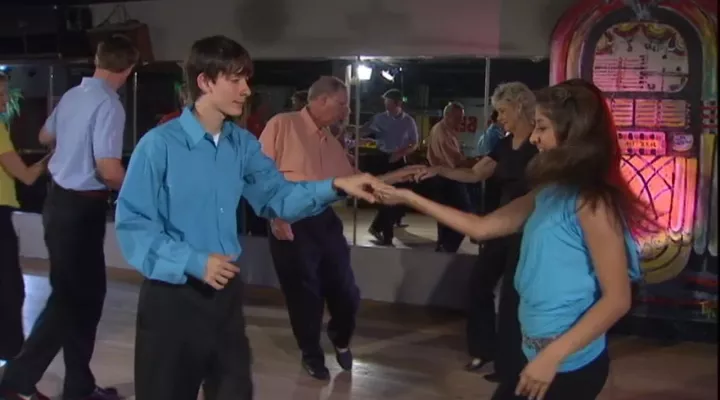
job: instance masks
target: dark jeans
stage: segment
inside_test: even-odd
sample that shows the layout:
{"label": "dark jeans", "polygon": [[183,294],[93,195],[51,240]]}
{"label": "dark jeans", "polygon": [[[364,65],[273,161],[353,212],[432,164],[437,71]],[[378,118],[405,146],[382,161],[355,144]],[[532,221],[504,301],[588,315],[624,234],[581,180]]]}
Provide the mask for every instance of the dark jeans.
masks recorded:
{"label": "dark jeans", "polygon": [[[394,228],[396,223],[401,219],[405,212],[405,208],[399,205],[389,206],[381,205],[369,228],[380,233],[382,233],[384,244],[391,244],[394,237]],[[380,169],[382,174],[394,171],[404,167],[407,165],[405,159],[400,159],[402,160],[392,163],[389,162]],[[410,185],[404,184],[394,185],[400,187],[407,187]]]}
{"label": "dark jeans", "polygon": [[[471,211],[470,202],[467,188],[467,184],[455,181],[442,177],[436,177],[434,180],[436,199],[440,203],[459,210],[468,212]],[[454,253],[458,250],[464,239],[465,235],[450,228],[438,222],[437,225],[437,245],[442,251]]]}
{"label": "dark jeans", "polygon": [[149,280],[143,282],[139,296],[137,320],[135,354],[135,395],[137,400],[196,400],[202,384],[205,400],[252,400],[253,388],[251,376],[251,352],[245,330],[246,325],[243,310],[244,282],[237,276],[223,289],[218,291],[202,282],[190,277],[185,285],[175,285]]}
{"label": "dark jeans", "polygon": [[355,329],[355,320],[360,298],[359,292],[350,263],[349,247],[343,233],[342,222],[331,208],[318,215],[306,218],[293,224],[294,241],[277,240],[273,235],[269,235],[270,248],[276,272],[286,301],[292,329],[304,359],[323,359],[324,355],[320,342],[324,309],[326,303],[331,316],[327,327],[328,335],[335,346],[341,348],[348,348]]}
{"label": "dark jeans", "polygon": [[[557,374],[547,391],[544,400],[595,400],[601,392],[607,380],[609,369],[610,360],[606,350],[600,356],[590,363],[579,369],[574,371]],[[514,394],[517,384],[517,379],[513,382],[504,382],[500,384],[493,395],[492,400],[526,400],[527,398],[523,396],[515,396]]]}
{"label": "dark jeans", "polygon": [[11,360],[20,352],[24,339],[22,310],[25,296],[23,276],[19,259],[19,242],[12,221],[13,208],[5,206],[0,206],[0,360]]}
{"label": "dark jeans", "polygon": [[51,292],[46,305],[37,320],[19,356],[9,363],[2,385],[5,390],[29,394],[35,392],[35,386],[61,348],[65,364],[64,399],[81,399],[89,395],[95,388],[95,380],[89,365],[94,350],[97,326],[100,320],[106,291],[106,277],[104,253],[103,249],[106,223],[107,197],[104,192],[77,192],[64,189],[54,183],[48,193],[43,213],[44,238],[49,254]]}

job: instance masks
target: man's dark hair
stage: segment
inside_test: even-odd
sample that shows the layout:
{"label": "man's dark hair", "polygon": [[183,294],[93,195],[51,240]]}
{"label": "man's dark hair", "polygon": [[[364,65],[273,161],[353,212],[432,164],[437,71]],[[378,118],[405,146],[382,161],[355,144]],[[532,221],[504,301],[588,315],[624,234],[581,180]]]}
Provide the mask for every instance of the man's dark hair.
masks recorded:
{"label": "man's dark hair", "polygon": [[185,62],[184,71],[185,77],[191,102],[195,101],[203,94],[197,83],[198,76],[203,74],[214,83],[220,75],[229,76],[242,76],[250,79],[253,73],[253,63],[247,50],[237,42],[225,36],[217,35],[198,40],[192,45],[189,57]]}
{"label": "man's dark hair", "polygon": [[493,110],[493,111],[490,116],[490,121],[493,123],[497,123],[498,116],[499,114],[497,110]]}
{"label": "man's dark hair", "polygon": [[122,35],[113,35],[99,43],[96,50],[96,67],[105,70],[115,73],[119,73],[123,72],[137,64],[139,60],[139,52],[130,39]]}
{"label": "man's dark hair", "polygon": [[403,96],[400,90],[396,89],[390,89],[384,93],[382,97],[385,99],[389,99],[394,101],[398,103],[402,103],[403,101]]}

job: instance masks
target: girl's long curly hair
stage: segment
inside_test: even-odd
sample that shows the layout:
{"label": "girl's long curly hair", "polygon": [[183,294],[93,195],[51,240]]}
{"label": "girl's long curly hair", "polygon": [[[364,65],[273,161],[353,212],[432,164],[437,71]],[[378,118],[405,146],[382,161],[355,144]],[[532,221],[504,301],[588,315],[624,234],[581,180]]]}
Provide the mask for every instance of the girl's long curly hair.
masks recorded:
{"label": "girl's long curly hair", "polygon": [[528,177],[534,186],[541,186],[551,184],[577,188],[589,207],[593,209],[601,202],[613,210],[618,221],[622,221],[636,236],[655,231],[659,226],[649,213],[650,207],[634,193],[621,172],[622,155],[613,118],[601,92],[595,85],[584,80],[574,79],[536,92],[536,102],[538,111],[548,117],[554,126],[558,144],[556,148],[538,154],[529,164],[527,169]]}

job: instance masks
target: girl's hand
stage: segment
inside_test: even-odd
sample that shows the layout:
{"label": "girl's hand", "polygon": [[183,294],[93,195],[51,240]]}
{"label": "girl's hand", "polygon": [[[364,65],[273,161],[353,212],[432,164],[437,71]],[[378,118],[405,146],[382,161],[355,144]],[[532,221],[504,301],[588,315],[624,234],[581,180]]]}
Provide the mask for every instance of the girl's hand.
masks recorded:
{"label": "girl's hand", "polygon": [[537,357],[528,363],[521,373],[518,385],[515,394],[518,396],[527,396],[529,400],[542,400],[546,394],[548,389],[557,373],[562,358],[555,355],[549,348],[546,348],[537,355]]}
{"label": "girl's hand", "polygon": [[407,203],[409,199],[413,192],[407,189],[401,189],[390,186],[376,191],[375,194],[382,203],[390,205],[403,204]]}

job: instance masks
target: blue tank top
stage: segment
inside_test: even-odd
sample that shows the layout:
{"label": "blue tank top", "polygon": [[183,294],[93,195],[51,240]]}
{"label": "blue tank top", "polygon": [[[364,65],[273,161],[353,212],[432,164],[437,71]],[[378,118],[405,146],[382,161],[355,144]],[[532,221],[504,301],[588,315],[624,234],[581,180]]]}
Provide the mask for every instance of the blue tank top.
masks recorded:
{"label": "blue tank top", "polygon": [[[519,319],[523,335],[523,350],[528,359],[532,360],[547,342],[567,332],[599,299],[601,292],[577,214],[578,206],[578,192],[553,186],[545,188],[536,195],[534,211],[526,222],[523,232],[519,262],[514,281],[515,286],[520,296]],[[559,372],[574,371],[595,360],[607,347],[606,338],[604,334],[584,348],[566,358],[559,368]],[[638,249],[630,233],[626,229],[625,238],[630,277],[634,280],[640,278],[639,256]]]}

